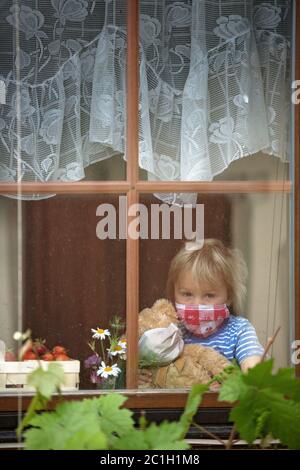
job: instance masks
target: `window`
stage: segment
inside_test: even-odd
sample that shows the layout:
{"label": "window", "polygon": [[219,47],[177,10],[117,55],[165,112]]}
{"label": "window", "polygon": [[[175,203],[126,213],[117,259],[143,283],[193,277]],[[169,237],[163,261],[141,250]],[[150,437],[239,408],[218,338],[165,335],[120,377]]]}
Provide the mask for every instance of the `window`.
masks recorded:
{"label": "window", "polygon": [[[107,241],[101,256],[97,251],[97,239],[91,239],[96,227],[95,206],[100,203],[108,202],[117,208],[118,196],[127,194],[127,206],[140,202],[151,204],[155,194],[198,194],[198,200],[209,207],[208,236],[220,237],[226,242],[234,241],[243,250],[251,266],[250,275],[251,286],[247,300],[248,313],[257,323],[262,342],[271,332],[282,314],[282,331],[280,340],[275,347],[274,354],[285,364],[290,361],[289,338],[300,338],[299,291],[300,287],[299,212],[299,140],[297,130],[294,137],[293,161],[288,174],[286,165],[265,155],[257,155],[238,160],[212,181],[146,181],[145,173],[139,170],[138,130],[139,126],[138,89],[138,1],[127,2],[128,15],[127,98],[126,165],[109,164],[110,160],[106,160],[95,168],[89,168],[86,181],[37,183],[0,183],[0,194],[57,194],[57,197],[44,201],[19,202],[2,197],[0,203],[2,220],[10,219],[12,230],[8,231],[2,223],[2,250],[7,254],[6,246],[10,243],[12,254],[7,259],[15,261],[8,264],[15,285],[5,286],[8,270],[2,261],[3,292],[12,290],[11,295],[3,298],[6,313],[18,311],[18,315],[8,316],[3,321],[7,334],[23,324],[21,320],[23,306],[26,327],[35,319],[39,335],[49,334],[49,341],[69,341],[71,350],[76,354],[76,347],[83,348],[87,340],[83,335],[96,325],[96,311],[102,305],[109,318],[114,313],[126,314],[126,332],[128,344],[126,384],[130,398],[129,405],[133,407],[178,408],[184,404],[186,393],[181,390],[137,390],[138,360],[138,311],[163,294],[163,283],[166,278],[167,263],[176,247],[176,240],[171,244],[161,241],[127,239],[120,241]],[[18,258],[22,242],[18,236],[21,222],[25,235],[23,249],[23,280],[26,284],[21,305],[20,300],[20,272],[21,262]],[[76,269],[81,269],[80,277],[66,264],[69,257],[74,256],[74,250],[78,253]],[[203,406],[221,407],[213,393],[207,395]],[[1,402],[4,410],[17,407],[12,395]],[[102,290],[95,293],[89,280],[94,274]],[[297,50],[300,49],[299,11],[297,9]],[[293,126],[299,127],[299,105],[295,109]],[[81,383],[86,385],[76,396],[83,397],[88,384],[86,376]],[[84,291],[86,295],[70,298],[73,291]],[[94,217],[95,227],[89,232],[86,227]],[[296,60],[296,77],[300,76],[300,63]],[[61,256],[56,242],[61,235]],[[42,308],[46,312],[45,319],[38,314]],[[102,181],[96,175],[100,165]],[[85,238],[85,251],[81,245],[83,234]],[[100,263],[104,269],[100,276],[98,269]],[[73,334],[82,336],[75,343]],[[68,272],[68,279],[63,275],[62,268]],[[58,218],[64,228],[63,233],[59,227]],[[7,325],[7,318],[12,318],[11,323]],[[287,321],[287,309],[291,312]],[[128,223],[134,218],[129,216]]]}

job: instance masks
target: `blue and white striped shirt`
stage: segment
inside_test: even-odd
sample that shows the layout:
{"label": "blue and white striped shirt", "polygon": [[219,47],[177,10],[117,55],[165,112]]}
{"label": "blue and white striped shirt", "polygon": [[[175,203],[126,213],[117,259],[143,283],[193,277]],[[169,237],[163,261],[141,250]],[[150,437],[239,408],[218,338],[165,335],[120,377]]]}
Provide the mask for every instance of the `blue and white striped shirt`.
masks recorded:
{"label": "blue and white striped shirt", "polygon": [[189,332],[184,335],[184,341],[186,344],[197,343],[213,348],[224,356],[230,361],[236,359],[240,365],[247,357],[255,355],[261,356],[263,354],[264,350],[258,339],[255,329],[251,323],[246,318],[230,315],[229,319],[226,319],[220,329],[206,338],[201,338],[196,336]]}

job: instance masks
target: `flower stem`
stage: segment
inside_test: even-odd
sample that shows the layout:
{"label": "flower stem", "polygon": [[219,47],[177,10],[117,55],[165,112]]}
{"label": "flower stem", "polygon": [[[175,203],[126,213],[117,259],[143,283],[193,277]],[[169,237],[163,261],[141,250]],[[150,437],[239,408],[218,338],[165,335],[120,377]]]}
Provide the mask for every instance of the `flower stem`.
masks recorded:
{"label": "flower stem", "polygon": [[101,340],[100,339],[101,343],[101,351],[103,360],[105,363],[106,365],[106,359],[104,349],[103,341]]}

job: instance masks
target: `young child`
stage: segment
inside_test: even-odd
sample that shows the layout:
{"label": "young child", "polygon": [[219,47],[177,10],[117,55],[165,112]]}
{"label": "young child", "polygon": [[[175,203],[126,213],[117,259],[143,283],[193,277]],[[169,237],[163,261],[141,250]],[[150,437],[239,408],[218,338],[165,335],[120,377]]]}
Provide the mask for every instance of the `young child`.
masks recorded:
{"label": "young child", "polygon": [[239,250],[225,247],[221,241],[214,239],[206,239],[203,244],[196,242],[187,242],[171,261],[167,284],[167,292],[169,299],[173,301],[180,319],[185,343],[199,343],[213,348],[230,360],[236,359],[242,370],[245,371],[260,362],[264,350],[259,341],[254,327],[246,318],[238,316],[241,311],[242,301],[246,292],[246,284],[247,270],[245,262]]}

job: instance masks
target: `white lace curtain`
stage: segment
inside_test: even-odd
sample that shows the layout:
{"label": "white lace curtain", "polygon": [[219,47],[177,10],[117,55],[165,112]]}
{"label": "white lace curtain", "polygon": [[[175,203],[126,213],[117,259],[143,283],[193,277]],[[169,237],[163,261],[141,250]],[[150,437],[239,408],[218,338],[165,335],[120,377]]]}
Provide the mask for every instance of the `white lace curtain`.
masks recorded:
{"label": "white lace curtain", "polygon": [[[254,0],[187,0],[181,1],[159,0],[140,0],[140,106],[139,159],[140,167],[146,170],[150,179],[167,180],[197,180],[210,181],[234,160],[262,151],[287,162],[289,158],[290,92],[291,0],[276,0],[265,2]],[[86,166],[118,154],[125,159],[126,35],[126,0],[0,0],[0,82],[7,95],[0,105],[0,181],[77,181],[84,178]]]}

